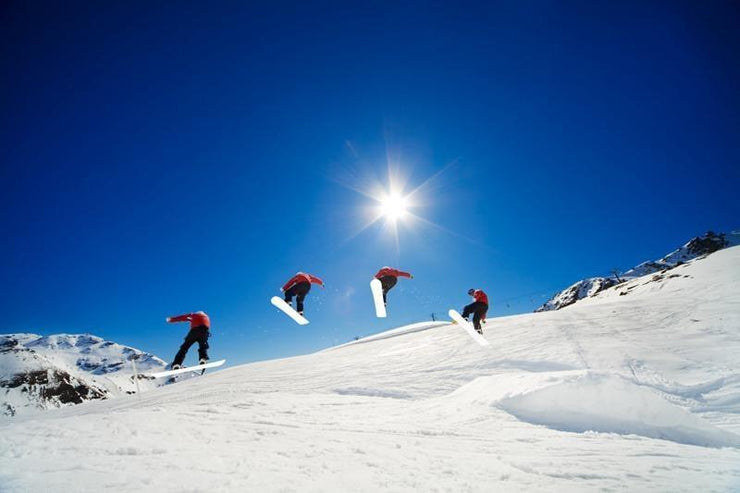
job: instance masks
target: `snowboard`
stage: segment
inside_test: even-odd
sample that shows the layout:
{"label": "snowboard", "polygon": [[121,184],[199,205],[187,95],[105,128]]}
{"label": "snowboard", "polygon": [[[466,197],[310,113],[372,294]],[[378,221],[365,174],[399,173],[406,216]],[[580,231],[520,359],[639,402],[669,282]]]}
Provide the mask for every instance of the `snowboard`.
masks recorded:
{"label": "snowboard", "polygon": [[292,308],[285,300],[274,295],[271,299],[271,303],[293,319],[296,322],[301,325],[307,325],[309,321]]}
{"label": "snowboard", "polygon": [[175,370],[170,370],[151,374],[149,375],[155,378],[160,378],[179,374],[189,372],[194,372],[201,371],[201,374],[208,368],[218,367],[224,364],[226,359],[213,362],[195,366],[182,368]]}
{"label": "snowboard", "polygon": [[471,323],[466,320],[454,309],[450,309],[448,313],[450,317],[458,324],[464,328],[470,336],[472,338],[481,346],[488,346],[489,342],[480,334],[476,331]]}
{"label": "snowboard", "polygon": [[385,318],[387,315],[386,308],[385,304],[383,300],[382,289],[382,285],[380,279],[373,279],[370,283],[371,292],[373,297],[376,314],[377,318]]}

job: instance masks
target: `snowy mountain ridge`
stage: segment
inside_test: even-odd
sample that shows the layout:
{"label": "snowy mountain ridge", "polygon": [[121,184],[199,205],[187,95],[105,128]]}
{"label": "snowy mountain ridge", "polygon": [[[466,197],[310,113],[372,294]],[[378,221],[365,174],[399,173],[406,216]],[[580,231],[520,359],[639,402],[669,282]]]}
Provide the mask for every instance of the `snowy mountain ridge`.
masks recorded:
{"label": "snowy mountain ridge", "polygon": [[620,284],[649,274],[666,271],[695,259],[700,258],[727,247],[740,245],[740,231],[735,231],[728,234],[721,233],[719,234],[709,231],[702,237],[695,237],[682,246],[657,261],[646,261],[625,272],[614,277],[597,277],[580,280],[562,291],[554,295],[551,299],[535,310],[535,312],[558,310],[585,298],[593,297],[606,290]]}
{"label": "snowy mountain ridge", "polygon": [[[166,363],[158,357],[131,347],[121,345],[90,334],[61,334],[45,336],[25,333],[0,335],[0,414],[8,417],[76,404],[90,400],[103,399],[136,391],[131,360],[135,359],[139,372],[149,372],[165,368]],[[162,383],[140,378],[139,388],[149,388]]]}
{"label": "snowy mountain ridge", "polygon": [[483,335],[491,344],[482,349],[457,325],[439,322],[418,323],[308,355],[236,366],[184,382],[114,399],[102,400],[0,422],[0,483],[5,491],[129,491],[137,489],[175,491],[543,491],[740,491],[740,247],[732,247],[661,273],[642,276],[563,310],[488,319]]}

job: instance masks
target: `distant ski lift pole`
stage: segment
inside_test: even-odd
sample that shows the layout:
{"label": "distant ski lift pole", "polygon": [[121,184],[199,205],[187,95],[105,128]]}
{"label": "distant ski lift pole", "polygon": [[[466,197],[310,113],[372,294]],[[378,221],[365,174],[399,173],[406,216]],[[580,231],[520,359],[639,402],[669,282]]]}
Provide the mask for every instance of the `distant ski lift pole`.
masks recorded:
{"label": "distant ski lift pole", "polygon": [[135,361],[137,359],[138,355],[132,355],[131,360],[132,366],[134,379],[138,396],[141,397],[140,394],[139,379]]}

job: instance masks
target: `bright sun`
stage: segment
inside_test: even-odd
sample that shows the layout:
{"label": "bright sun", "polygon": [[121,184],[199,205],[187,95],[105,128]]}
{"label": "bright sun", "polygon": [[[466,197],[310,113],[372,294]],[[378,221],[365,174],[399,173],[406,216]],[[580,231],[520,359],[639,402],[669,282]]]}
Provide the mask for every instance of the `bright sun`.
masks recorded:
{"label": "bright sun", "polygon": [[380,212],[387,220],[395,221],[402,218],[406,214],[407,202],[405,198],[397,194],[391,194],[380,200]]}

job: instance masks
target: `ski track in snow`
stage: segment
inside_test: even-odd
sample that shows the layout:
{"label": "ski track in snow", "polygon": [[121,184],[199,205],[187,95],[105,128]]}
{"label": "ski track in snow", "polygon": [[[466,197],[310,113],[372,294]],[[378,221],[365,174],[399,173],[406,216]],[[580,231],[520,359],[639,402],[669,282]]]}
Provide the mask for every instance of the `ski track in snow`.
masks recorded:
{"label": "ski track in snow", "polygon": [[0,491],[123,491],[137,488],[192,491],[676,491],[740,491],[740,260],[740,248],[734,247],[681,267],[684,277],[637,283],[627,296],[612,293],[581,301],[563,310],[492,319],[483,328],[490,346],[481,349],[461,328],[442,322],[420,323],[305,356],[234,367],[138,395],[91,403],[0,423]]}

